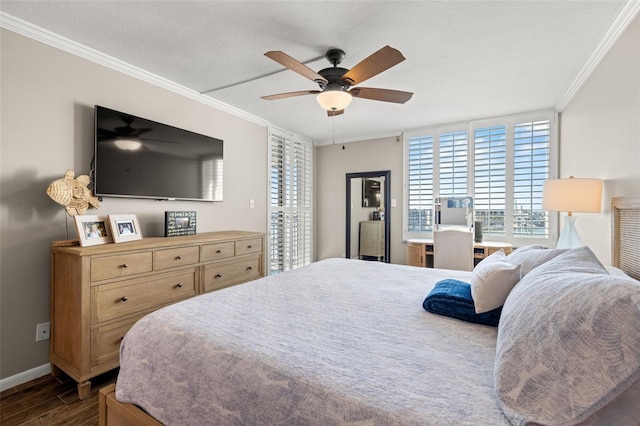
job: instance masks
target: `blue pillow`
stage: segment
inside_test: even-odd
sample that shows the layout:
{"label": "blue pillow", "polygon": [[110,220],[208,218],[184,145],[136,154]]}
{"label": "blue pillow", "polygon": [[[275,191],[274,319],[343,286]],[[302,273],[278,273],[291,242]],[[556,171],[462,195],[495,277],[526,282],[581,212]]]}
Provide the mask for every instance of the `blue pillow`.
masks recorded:
{"label": "blue pillow", "polygon": [[447,279],[437,282],[426,298],[423,303],[423,308],[427,311],[432,313],[446,316],[473,323],[497,327],[499,322],[502,306],[493,310],[479,314],[475,314],[475,309],[474,302],[471,295],[471,287],[469,283],[464,282],[453,279]]}

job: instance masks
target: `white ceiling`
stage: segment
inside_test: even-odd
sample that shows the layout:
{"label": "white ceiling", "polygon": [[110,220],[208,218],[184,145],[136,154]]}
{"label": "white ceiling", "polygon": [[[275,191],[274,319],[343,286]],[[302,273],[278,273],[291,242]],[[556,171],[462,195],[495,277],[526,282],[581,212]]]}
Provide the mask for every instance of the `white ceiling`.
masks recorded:
{"label": "white ceiling", "polygon": [[[638,13],[637,0],[568,1],[564,0],[526,1],[119,1],[1,1],[3,16],[20,19],[199,93],[215,89],[205,95],[320,143],[341,142],[401,134],[402,130],[539,109],[562,108],[607,39],[619,30],[622,15]],[[312,95],[273,101],[259,99],[263,95],[318,88],[313,82],[287,69],[262,55],[269,50],[281,50],[302,62],[323,57],[306,65],[317,71],[330,65],[323,56],[329,48],[342,48],[347,54],[341,66],[348,69],[387,44],[401,51],[407,60],[360,85],[414,92],[413,98],[404,105],[355,98],[342,117],[328,118]]]}

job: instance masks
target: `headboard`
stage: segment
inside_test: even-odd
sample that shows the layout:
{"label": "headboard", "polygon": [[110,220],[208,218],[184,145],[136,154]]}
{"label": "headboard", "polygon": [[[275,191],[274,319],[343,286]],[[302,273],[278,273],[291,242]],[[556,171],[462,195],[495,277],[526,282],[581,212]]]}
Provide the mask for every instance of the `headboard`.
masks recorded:
{"label": "headboard", "polygon": [[611,205],[612,221],[612,265],[621,269],[626,273],[636,279],[640,281],[640,195],[630,195],[632,196],[613,197]]}

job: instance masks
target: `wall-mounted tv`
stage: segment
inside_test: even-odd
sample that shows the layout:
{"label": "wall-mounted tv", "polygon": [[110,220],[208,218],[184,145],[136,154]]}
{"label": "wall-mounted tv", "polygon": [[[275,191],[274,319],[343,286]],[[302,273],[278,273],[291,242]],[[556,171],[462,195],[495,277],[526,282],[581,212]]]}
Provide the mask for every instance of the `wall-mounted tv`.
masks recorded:
{"label": "wall-mounted tv", "polygon": [[96,105],[95,115],[94,195],[101,197],[116,197],[147,198],[163,200],[223,201],[223,140],[217,139]]}

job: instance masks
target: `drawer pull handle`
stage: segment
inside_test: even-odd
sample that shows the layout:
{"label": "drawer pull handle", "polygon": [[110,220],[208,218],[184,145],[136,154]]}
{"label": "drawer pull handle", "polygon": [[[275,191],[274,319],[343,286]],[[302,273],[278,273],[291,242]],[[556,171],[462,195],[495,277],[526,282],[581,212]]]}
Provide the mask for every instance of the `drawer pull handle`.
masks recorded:
{"label": "drawer pull handle", "polygon": [[222,253],[222,250],[218,249],[216,252],[216,254],[218,254]]}
{"label": "drawer pull handle", "polygon": [[250,266],[249,265],[246,269],[247,271],[251,271],[253,268]]}
{"label": "drawer pull handle", "polygon": [[247,247],[248,249],[252,249],[252,245],[248,245]]}
{"label": "drawer pull handle", "polygon": [[182,256],[180,255],[179,255],[174,259],[178,260],[182,260]]}
{"label": "drawer pull handle", "polygon": [[215,277],[216,279],[221,278],[222,278],[222,275],[220,274],[216,274]]}
{"label": "drawer pull handle", "polygon": [[177,284],[176,285],[177,288],[182,288],[183,286],[183,284],[181,283],[179,283]]}
{"label": "drawer pull handle", "polygon": [[121,267],[124,268],[128,268],[128,264],[124,263],[126,264],[122,264]]}
{"label": "drawer pull handle", "polygon": [[126,302],[128,299],[128,297],[126,296],[122,296],[120,300],[123,302]]}

